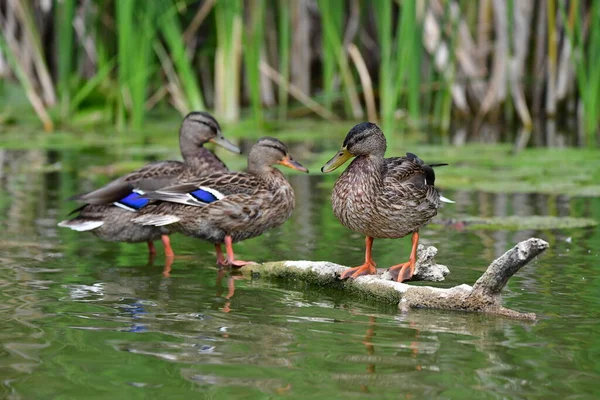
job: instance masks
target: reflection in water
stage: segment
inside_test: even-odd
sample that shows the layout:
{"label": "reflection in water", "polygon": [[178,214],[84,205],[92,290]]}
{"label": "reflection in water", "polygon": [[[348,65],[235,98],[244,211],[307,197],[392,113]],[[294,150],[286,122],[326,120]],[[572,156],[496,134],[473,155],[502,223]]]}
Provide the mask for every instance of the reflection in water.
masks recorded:
{"label": "reflection in water", "polygon": [[[491,260],[504,252],[517,241],[534,235],[550,241],[553,246],[543,258],[526,268],[508,284],[506,298],[509,307],[538,313],[542,318],[536,325],[472,314],[417,310],[399,315],[395,309],[367,301],[356,303],[336,292],[305,287],[301,282],[269,282],[216,268],[213,246],[175,234],[172,242],[182,256],[169,260],[148,260],[145,246],[101,242],[92,236],[59,232],[54,223],[71,209],[61,200],[83,189],[70,172],[46,173],[44,152],[4,151],[0,159],[0,223],[4,231],[0,241],[0,368],[3,378],[0,397],[28,398],[83,397],[93,391],[108,397],[138,397],[181,398],[201,394],[214,398],[262,398],[272,396],[335,398],[363,397],[382,398],[496,398],[594,396],[598,378],[596,354],[600,354],[598,314],[600,281],[594,268],[599,258],[600,232],[598,228],[532,231],[475,231],[426,227],[423,242],[439,247],[439,261],[452,267],[445,286],[474,281]],[[240,254],[261,260],[298,258],[333,261],[349,265],[362,258],[362,248],[352,246],[358,238],[338,224],[329,207],[330,181],[328,177],[295,175],[289,177],[297,193],[298,207],[288,224],[239,246]],[[458,203],[441,211],[441,218],[547,215],[599,218],[600,199],[532,194],[495,194],[463,191],[447,194]],[[380,240],[373,250],[380,266],[391,265],[410,243]]]}
{"label": "reflection in water", "polygon": [[483,124],[459,123],[452,129],[451,143],[455,146],[460,146],[469,143],[482,143],[486,144],[507,143],[514,143],[513,151],[518,152],[527,147],[583,147],[585,143],[584,137],[586,132],[578,126],[574,118],[566,120],[566,124],[562,125],[558,125],[555,119],[550,118],[546,119],[537,118],[533,120],[533,129],[529,131],[522,127],[518,129],[508,128],[505,124],[484,122]]}

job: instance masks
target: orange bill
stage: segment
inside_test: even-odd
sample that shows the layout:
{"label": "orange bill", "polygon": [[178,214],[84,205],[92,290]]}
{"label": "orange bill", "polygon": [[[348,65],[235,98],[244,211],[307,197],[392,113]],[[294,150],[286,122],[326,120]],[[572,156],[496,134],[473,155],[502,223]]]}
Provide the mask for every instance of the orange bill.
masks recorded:
{"label": "orange bill", "polygon": [[304,172],[308,173],[308,169],[301,165],[301,164],[294,160],[288,155],[278,163],[282,165],[298,171]]}

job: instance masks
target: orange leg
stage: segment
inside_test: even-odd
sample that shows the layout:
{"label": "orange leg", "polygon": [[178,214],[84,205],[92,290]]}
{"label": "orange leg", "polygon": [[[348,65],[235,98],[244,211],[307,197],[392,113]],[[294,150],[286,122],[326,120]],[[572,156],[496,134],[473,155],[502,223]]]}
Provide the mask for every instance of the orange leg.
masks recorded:
{"label": "orange leg", "polygon": [[216,252],[217,264],[220,266],[226,266],[228,265],[227,260],[223,254],[220,244],[214,244]]}
{"label": "orange leg", "polygon": [[227,235],[224,240],[225,243],[227,256],[225,265],[228,265],[234,267],[242,267],[246,265],[252,264],[256,264],[255,262],[249,261],[236,260],[235,257],[232,246],[232,240],[231,236]]}
{"label": "orange leg", "polygon": [[174,257],[174,253],[172,249],[170,244],[170,240],[168,235],[162,235],[161,238],[165,251],[165,256],[168,257]]}
{"label": "orange leg", "polygon": [[170,275],[172,268],[171,268],[173,261],[174,257],[172,255],[171,257],[167,256],[166,258],[165,256],[165,263],[163,271],[163,277],[168,278],[170,277]]}
{"label": "orange leg", "polygon": [[152,256],[156,254],[156,249],[153,242],[151,241],[149,241],[147,242],[149,253]]}
{"label": "orange leg", "polygon": [[412,243],[412,247],[410,255],[409,261],[401,264],[395,265],[389,268],[390,272],[397,282],[402,282],[411,279],[414,273],[415,266],[416,262],[417,250],[419,235],[418,231],[413,233],[411,239]]}
{"label": "orange leg", "polygon": [[[225,297],[226,301],[223,307],[222,311],[226,313],[231,311],[230,303],[233,296],[235,292],[235,287],[234,280],[237,278],[229,274],[227,282],[228,292]],[[223,278],[225,274],[225,269],[220,268],[217,275],[216,285],[217,287],[217,296],[219,297],[222,295],[223,291],[221,284]]]}
{"label": "orange leg", "polygon": [[376,265],[372,259],[371,253],[373,241],[373,238],[367,235],[365,241],[366,245],[365,256],[365,261],[363,265],[356,267],[347,269],[341,276],[341,279],[352,278],[356,278],[362,275],[376,274]]}

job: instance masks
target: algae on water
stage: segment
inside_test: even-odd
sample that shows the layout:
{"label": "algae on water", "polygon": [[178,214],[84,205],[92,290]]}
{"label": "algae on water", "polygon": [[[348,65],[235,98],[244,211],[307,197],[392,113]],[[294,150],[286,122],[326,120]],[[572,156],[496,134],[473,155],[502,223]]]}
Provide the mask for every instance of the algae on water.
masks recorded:
{"label": "algae on water", "polygon": [[437,226],[456,226],[457,228],[469,230],[535,230],[558,229],[565,229],[591,227],[598,225],[598,221],[586,218],[545,216],[520,216],[498,217],[485,218],[481,217],[466,216],[459,219],[436,219],[430,226],[434,228]]}

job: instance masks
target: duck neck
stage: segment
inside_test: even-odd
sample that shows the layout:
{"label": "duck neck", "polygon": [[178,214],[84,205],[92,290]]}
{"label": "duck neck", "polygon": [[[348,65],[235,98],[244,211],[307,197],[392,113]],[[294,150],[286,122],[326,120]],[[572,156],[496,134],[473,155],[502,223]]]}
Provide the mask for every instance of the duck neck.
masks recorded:
{"label": "duck neck", "polygon": [[370,154],[356,157],[345,171],[349,176],[357,177],[363,184],[367,184],[379,188],[383,186],[383,180],[382,178],[385,166],[384,156]]}
{"label": "duck neck", "polygon": [[212,156],[213,154],[209,149],[205,148],[201,145],[199,146],[194,144],[185,146],[182,144],[180,147],[181,153],[183,157],[185,163],[189,165],[194,165],[200,160],[204,158]]}
{"label": "duck neck", "polygon": [[268,183],[277,182],[283,179],[285,182],[285,179],[283,175],[278,169],[268,165],[258,166],[252,164],[248,166],[248,172],[262,179]]}

